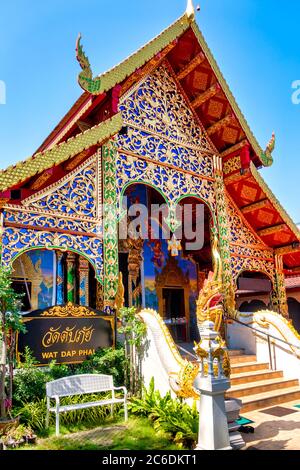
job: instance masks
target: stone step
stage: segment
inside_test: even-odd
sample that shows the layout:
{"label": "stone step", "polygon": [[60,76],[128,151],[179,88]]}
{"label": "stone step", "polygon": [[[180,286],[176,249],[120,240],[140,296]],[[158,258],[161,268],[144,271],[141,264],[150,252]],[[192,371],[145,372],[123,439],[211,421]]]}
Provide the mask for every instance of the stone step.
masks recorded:
{"label": "stone step", "polygon": [[269,369],[269,364],[267,363],[257,363],[256,361],[252,361],[250,362],[239,364],[231,364],[232,375],[233,374],[238,374],[256,371],[267,370]]}
{"label": "stone step", "polygon": [[230,357],[230,360],[231,364],[240,364],[250,362],[256,362],[256,358],[257,359],[255,355],[236,355],[238,356],[234,356]]}
{"label": "stone step", "polygon": [[240,349],[238,350],[231,350],[227,351],[229,352],[229,355],[231,358],[235,356],[240,356],[245,354],[245,350],[244,349]]}
{"label": "stone step", "polygon": [[255,395],[248,396],[243,398],[243,405],[241,410],[241,414],[252,411],[267,408],[276,405],[289,402],[295,400],[300,400],[300,390],[299,386],[291,388],[277,391],[277,392],[274,391],[262,393]]}
{"label": "stone step", "polygon": [[231,385],[233,386],[242,384],[246,384],[255,382],[259,382],[263,380],[270,380],[278,378],[283,378],[283,372],[281,371],[271,371],[267,369],[266,370],[262,370],[258,371],[235,374],[231,374]]}
{"label": "stone step", "polygon": [[278,378],[280,379],[265,380],[251,384],[243,385],[238,385],[234,386],[227,392],[227,396],[234,398],[242,398],[248,396],[255,395],[268,392],[291,388],[299,386],[299,379],[286,379]]}

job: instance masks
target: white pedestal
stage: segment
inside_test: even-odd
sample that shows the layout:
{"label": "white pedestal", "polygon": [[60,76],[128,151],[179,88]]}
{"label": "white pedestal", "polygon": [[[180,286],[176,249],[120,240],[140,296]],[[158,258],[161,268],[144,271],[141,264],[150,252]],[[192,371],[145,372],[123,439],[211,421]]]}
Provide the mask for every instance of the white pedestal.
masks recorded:
{"label": "white pedestal", "polygon": [[217,379],[209,377],[197,378],[195,383],[196,387],[201,392],[199,414],[199,439],[198,444],[195,450],[232,450],[229,436],[227,416],[225,407],[224,392],[230,388],[230,382],[226,379]]}

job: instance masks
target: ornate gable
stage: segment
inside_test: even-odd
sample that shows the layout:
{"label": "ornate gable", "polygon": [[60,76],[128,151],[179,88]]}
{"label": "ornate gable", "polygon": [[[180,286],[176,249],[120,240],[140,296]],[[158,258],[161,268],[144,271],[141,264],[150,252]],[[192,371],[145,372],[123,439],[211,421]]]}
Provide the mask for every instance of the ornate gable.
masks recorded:
{"label": "ornate gable", "polygon": [[93,219],[97,218],[98,203],[97,198],[97,158],[94,156],[85,163],[55,184],[44,190],[24,200],[22,203],[25,207],[40,211],[47,211],[48,214],[55,215],[62,215],[74,218],[80,218],[85,217]]}
{"label": "ornate gable", "polygon": [[[260,238],[251,230],[241,213],[238,210],[231,199],[228,199],[228,215],[230,227],[230,235],[231,243],[236,243],[243,244],[246,246],[262,246],[264,245]],[[268,247],[265,245],[267,249]]]}
{"label": "ornate gable", "polygon": [[212,156],[214,149],[197,118],[192,111],[180,88],[168,67],[167,63],[164,63],[124,96],[120,108],[124,124],[128,126],[128,136],[119,136],[118,141],[119,149],[143,157],[149,158],[163,164],[169,165],[209,177],[213,177],[213,169]]}
{"label": "ornate gable", "polygon": [[94,266],[99,280],[103,279],[103,242],[102,238],[103,230],[103,224],[101,218],[101,160],[100,155],[96,154],[75,170],[53,185],[22,201],[22,206],[10,204],[4,207],[5,227],[2,236],[2,262],[7,265],[11,265],[13,261],[20,253],[34,249],[45,249],[74,250],[86,256]]}
{"label": "ornate gable", "polygon": [[53,185],[22,201],[22,208],[11,205],[6,206],[6,219],[10,222],[15,222],[27,225],[49,228],[57,228],[70,231],[97,233],[102,232],[102,228],[99,224],[101,219],[100,207],[101,199],[101,178],[100,157],[94,155],[83,164]]}
{"label": "ornate gable", "polygon": [[147,131],[158,135],[177,144],[186,145],[190,147],[201,149],[202,151],[211,153],[213,149],[196,117],[191,110],[179,89],[176,82],[166,64],[163,64],[145,79],[123,102],[121,108],[123,119],[128,124],[142,128]]}
{"label": "ornate gable", "polygon": [[229,226],[230,228],[229,235],[230,241],[231,263],[232,272],[235,279],[244,271],[259,271],[264,273],[274,280],[275,271],[274,262],[274,255],[273,250],[263,243],[261,239],[252,231],[247,222],[237,208],[232,200],[228,196],[227,201]]}

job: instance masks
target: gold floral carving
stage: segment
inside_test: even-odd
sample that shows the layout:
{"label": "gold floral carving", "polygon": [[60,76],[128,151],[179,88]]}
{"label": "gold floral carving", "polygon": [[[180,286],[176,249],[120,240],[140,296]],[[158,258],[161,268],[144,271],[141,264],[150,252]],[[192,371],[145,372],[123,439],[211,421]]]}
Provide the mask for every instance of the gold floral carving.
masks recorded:
{"label": "gold floral carving", "polygon": [[177,394],[180,398],[188,398],[199,399],[200,393],[195,389],[193,385],[196,378],[199,372],[199,366],[197,363],[193,363],[186,360],[184,365],[181,369],[178,375],[178,383],[180,388]]}
{"label": "gold floral carving", "polygon": [[93,311],[86,307],[76,305],[70,302],[63,306],[56,306],[46,311],[41,314],[42,317],[59,317],[61,318],[68,317],[83,318],[97,316],[97,314]]}
{"label": "gold floral carving", "polygon": [[94,156],[73,172],[69,174],[56,183],[23,201],[23,206],[36,210],[42,210],[54,215],[62,214],[77,218],[84,217],[88,217],[93,219],[97,219],[97,193],[96,189],[97,179],[97,158]]}
{"label": "gold floral carving", "polygon": [[235,171],[240,170],[241,166],[241,161],[240,156],[236,156],[236,157],[230,159],[225,162],[223,166],[223,170],[225,175],[227,175],[234,172]]}
{"label": "gold floral carving", "polygon": [[163,64],[141,83],[139,83],[134,92],[130,91],[129,96],[123,95],[121,106],[122,116],[125,123],[131,126],[135,126],[147,132],[154,133],[173,143],[204,151],[212,154],[212,147],[201,126],[196,120],[193,113],[182,95],[179,91],[177,83],[173,78],[166,64]]}
{"label": "gold floral carving", "polygon": [[116,293],[115,303],[114,307],[117,313],[117,315],[124,306],[125,302],[124,298],[125,292],[125,290],[123,282],[123,276],[122,272],[119,272],[118,286],[117,295]]}

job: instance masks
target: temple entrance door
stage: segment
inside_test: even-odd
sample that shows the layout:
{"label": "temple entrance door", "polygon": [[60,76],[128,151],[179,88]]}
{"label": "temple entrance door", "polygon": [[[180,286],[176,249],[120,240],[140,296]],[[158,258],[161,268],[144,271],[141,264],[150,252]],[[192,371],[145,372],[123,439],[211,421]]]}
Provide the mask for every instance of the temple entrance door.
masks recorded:
{"label": "temple entrance door", "polygon": [[185,293],[183,288],[163,288],[163,301],[164,317],[166,322],[169,326],[172,334],[176,342],[179,341],[187,341],[187,330],[186,325],[182,324],[182,320],[186,318],[185,305]]}
{"label": "temple entrance door", "polygon": [[159,311],[175,340],[182,341],[189,341],[190,315],[189,301],[190,287],[189,276],[184,274],[179,266],[178,259],[170,256],[167,260],[166,264],[161,273],[156,275],[155,284],[158,300]]}
{"label": "temple entrance door", "polygon": [[179,289],[173,288],[175,289],[163,288],[164,311],[164,317],[167,319],[176,318],[174,319],[185,317],[184,293],[184,289]]}

